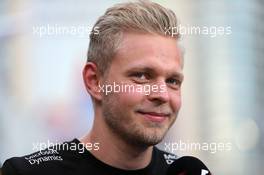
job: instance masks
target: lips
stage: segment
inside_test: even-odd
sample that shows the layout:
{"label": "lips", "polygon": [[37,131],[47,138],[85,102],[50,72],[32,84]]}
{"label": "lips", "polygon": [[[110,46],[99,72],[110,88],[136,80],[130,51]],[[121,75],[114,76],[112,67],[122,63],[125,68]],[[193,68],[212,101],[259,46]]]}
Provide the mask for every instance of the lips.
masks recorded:
{"label": "lips", "polygon": [[164,113],[150,112],[142,111],[138,111],[138,113],[139,113],[145,117],[147,119],[153,122],[164,122],[162,121],[166,120],[167,116],[168,118],[170,114],[168,113]]}

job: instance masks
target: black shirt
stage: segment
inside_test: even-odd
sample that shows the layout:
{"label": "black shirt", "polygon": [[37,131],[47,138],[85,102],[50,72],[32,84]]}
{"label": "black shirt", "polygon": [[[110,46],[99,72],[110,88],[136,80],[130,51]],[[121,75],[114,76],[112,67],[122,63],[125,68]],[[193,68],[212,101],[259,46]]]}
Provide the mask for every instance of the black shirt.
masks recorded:
{"label": "black shirt", "polygon": [[160,150],[154,146],[152,154],[152,158],[150,164],[146,167],[142,169],[134,170],[126,170],[113,167],[99,160],[95,157],[86,149],[82,153],[79,149],[74,150],[70,149],[62,149],[62,145],[69,145],[76,144],[76,145],[80,144],[80,140],[75,139],[72,141],[63,143],[57,147],[48,148],[23,157],[16,157],[6,160],[2,167],[3,175],[45,175],[49,174],[53,175],[165,175],[168,167],[176,159],[176,155],[171,154]]}

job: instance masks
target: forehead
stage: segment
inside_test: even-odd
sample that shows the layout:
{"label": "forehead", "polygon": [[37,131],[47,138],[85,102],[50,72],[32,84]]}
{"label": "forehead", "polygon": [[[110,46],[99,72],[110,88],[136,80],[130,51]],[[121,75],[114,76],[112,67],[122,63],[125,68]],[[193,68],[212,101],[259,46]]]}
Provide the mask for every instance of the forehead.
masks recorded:
{"label": "forehead", "polygon": [[118,49],[112,63],[112,66],[117,66],[121,69],[126,69],[138,67],[150,67],[159,71],[173,71],[180,72],[182,71],[181,64],[181,54],[180,49],[177,44],[176,38],[165,37],[158,35],[147,34],[133,33],[125,33]]}

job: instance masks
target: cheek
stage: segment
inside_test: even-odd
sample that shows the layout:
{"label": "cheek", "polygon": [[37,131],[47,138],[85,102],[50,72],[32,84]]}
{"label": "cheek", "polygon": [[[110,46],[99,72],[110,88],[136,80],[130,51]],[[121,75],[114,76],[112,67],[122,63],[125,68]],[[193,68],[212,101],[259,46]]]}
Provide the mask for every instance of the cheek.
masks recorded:
{"label": "cheek", "polygon": [[125,108],[134,107],[140,104],[142,100],[146,97],[145,96],[143,93],[135,92],[121,92],[123,93],[118,93],[117,96],[118,96],[117,99],[118,100],[120,101],[118,103]]}
{"label": "cheek", "polygon": [[181,100],[181,96],[180,92],[176,94],[174,94],[170,97],[172,97],[171,100],[171,105],[173,109],[173,111],[178,112],[181,107],[182,101]]}

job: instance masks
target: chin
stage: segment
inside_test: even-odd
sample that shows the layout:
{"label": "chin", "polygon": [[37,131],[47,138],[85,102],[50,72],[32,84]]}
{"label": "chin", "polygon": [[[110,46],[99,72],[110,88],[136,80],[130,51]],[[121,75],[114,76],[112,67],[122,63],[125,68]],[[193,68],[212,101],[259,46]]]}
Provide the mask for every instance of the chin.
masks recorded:
{"label": "chin", "polygon": [[146,129],[151,131],[147,131],[147,133],[143,133],[146,135],[142,137],[145,139],[144,140],[147,145],[152,146],[157,144],[161,142],[165,136],[167,132],[167,129],[155,128],[151,128],[153,129]]}

